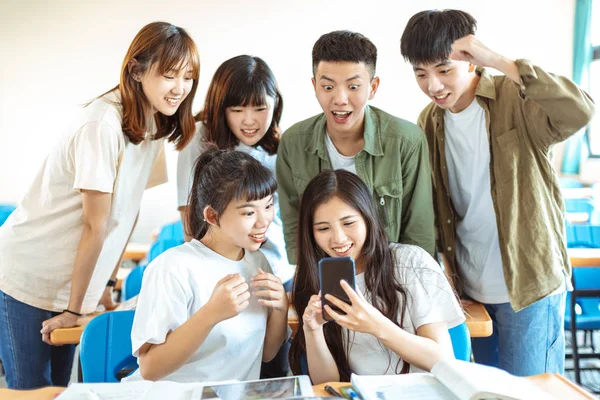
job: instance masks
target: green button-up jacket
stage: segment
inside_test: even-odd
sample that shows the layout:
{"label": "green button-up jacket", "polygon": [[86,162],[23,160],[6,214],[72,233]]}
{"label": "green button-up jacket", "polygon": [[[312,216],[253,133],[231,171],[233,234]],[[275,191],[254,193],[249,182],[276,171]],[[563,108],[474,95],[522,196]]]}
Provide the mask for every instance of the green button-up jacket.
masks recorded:
{"label": "green button-up jacket", "polygon": [[[491,194],[495,210],[504,275],[512,308],[517,311],[551,294],[572,274],[567,254],[564,218],[564,205],[557,177],[551,163],[551,150],[553,145],[564,140],[586,125],[594,114],[595,107],[591,97],[569,79],[548,73],[526,60],[516,60],[521,80],[520,86],[505,76],[490,76],[482,67],[477,70],[480,78],[476,91],[476,99],[485,112],[486,123],[490,146],[490,168]],[[444,140],[444,111],[432,103],[423,110],[419,118],[419,125],[425,132],[429,145],[439,250],[444,252],[449,262],[449,273],[455,282],[456,290],[461,291],[460,268],[455,259],[456,224],[459,220],[450,198]]]}
{"label": "green button-up jacket", "polygon": [[[371,190],[390,241],[418,245],[433,255],[435,245],[433,208],[427,142],[421,130],[416,125],[388,114],[374,107],[367,106],[365,112],[364,135],[364,147],[356,156],[355,161],[357,173]],[[325,142],[326,118],[323,113],[296,124],[287,130],[282,136],[278,151],[276,168],[281,216],[283,223],[287,254],[291,263],[295,263],[297,226],[301,196],[310,180],[321,171],[332,168]]]}

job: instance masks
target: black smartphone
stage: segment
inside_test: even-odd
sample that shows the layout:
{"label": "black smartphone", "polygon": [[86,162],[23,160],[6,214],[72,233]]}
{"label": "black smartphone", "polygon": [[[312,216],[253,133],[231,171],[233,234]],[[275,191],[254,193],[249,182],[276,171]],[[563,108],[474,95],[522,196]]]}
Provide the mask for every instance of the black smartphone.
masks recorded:
{"label": "black smartphone", "polygon": [[330,294],[350,305],[352,303],[340,283],[343,278],[355,291],[355,267],[354,260],[350,257],[337,257],[335,258],[324,258],[319,261],[319,268],[320,288],[322,300],[323,318],[327,321],[333,320],[326,312],[324,307],[327,303],[335,312],[346,315],[342,310],[325,299],[325,294]]}

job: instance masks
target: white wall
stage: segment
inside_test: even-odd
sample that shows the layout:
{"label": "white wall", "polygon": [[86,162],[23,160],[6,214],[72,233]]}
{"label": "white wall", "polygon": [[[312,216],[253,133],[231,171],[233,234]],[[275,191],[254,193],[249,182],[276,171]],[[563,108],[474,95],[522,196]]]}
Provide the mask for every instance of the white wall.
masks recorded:
{"label": "white wall", "polygon": [[[272,68],[279,82],[284,98],[283,128],[319,112],[310,81],[312,45],[321,34],[338,29],[348,29],[362,32],[375,43],[379,50],[378,73],[381,79],[380,89],[372,104],[400,117],[413,121],[428,101],[415,84],[410,66],[404,63],[399,53],[399,38],[408,19],[419,10],[437,8],[461,8],[473,14],[479,23],[478,36],[492,48],[512,58],[525,57],[553,72],[571,76],[574,0],[504,0],[495,2],[476,0],[403,2],[399,0],[292,1],[282,0],[198,0],[194,1],[92,0],[4,0],[0,5],[0,202],[18,202],[39,168],[49,148],[59,135],[62,125],[76,107],[117,84],[122,59],[132,38],[142,26],[151,21],[164,20],[186,28],[199,46],[202,67],[199,87],[194,107],[196,111],[201,108],[206,89],[213,73],[221,62],[233,56],[246,53],[262,57]],[[138,225],[132,241],[149,242],[152,229],[177,217],[175,189],[176,153],[169,147],[168,156],[170,183],[148,190],[145,196]]]}

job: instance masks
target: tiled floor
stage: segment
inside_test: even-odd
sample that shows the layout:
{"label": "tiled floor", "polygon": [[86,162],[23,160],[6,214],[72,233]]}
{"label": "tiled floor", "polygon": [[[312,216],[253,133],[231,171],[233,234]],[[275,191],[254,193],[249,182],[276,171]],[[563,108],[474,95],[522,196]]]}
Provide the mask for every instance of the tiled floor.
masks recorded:
{"label": "tiled floor", "polygon": [[[600,359],[582,359],[580,362],[582,386],[595,393],[600,393]],[[565,363],[565,377],[573,381],[574,383],[575,379],[573,368],[573,359],[567,359]],[[590,346],[583,346],[583,332],[578,332],[578,343],[580,344],[579,349],[580,354],[593,352]],[[571,348],[571,339],[570,332],[566,331],[565,339],[566,345],[566,354],[569,355],[572,353]],[[595,351],[600,353],[600,331],[594,331],[594,337]]]}

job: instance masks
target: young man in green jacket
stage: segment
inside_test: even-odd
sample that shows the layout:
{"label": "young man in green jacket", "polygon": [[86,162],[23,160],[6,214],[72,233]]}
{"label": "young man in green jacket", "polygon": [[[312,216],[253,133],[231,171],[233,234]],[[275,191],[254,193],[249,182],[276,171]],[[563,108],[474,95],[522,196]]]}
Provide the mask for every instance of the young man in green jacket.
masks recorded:
{"label": "young man in green jacket", "polygon": [[[433,102],[422,111],[419,120],[429,143],[439,248],[450,276],[454,276],[456,290],[484,304],[495,324],[491,338],[473,340],[475,362],[498,366],[516,375],[533,375],[547,372],[562,373],[564,369],[564,322],[565,291],[570,288],[571,270],[565,244],[564,207],[558,180],[550,161],[552,146],[575,133],[589,122],[594,112],[594,104],[590,97],[567,78],[551,74],[525,60],[510,60],[489,49],[475,37],[476,21],[469,13],[456,10],[419,12],[409,20],[401,39],[401,54],[412,64],[417,82],[422,90]],[[483,67],[494,68],[504,74],[491,77]]]}
{"label": "young man in green jacket", "polygon": [[347,31],[334,31],[320,37],[313,47],[313,86],[323,113],[296,124],[287,130],[282,136],[278,151],[276,170],[281,214],[288,258],[292,263],[296,258],[296,234],[300,199],[309,181],[323,169],[344,169],[356,173],[371,189],[390,241],[418,245],[433,255],[434,245],[433,208],[427,145],[424,135],[416,125],[395,117],[367,104],[375,95],[379,84],[379,78],[375,76],[377,49],[370,40],[358,33]]}

